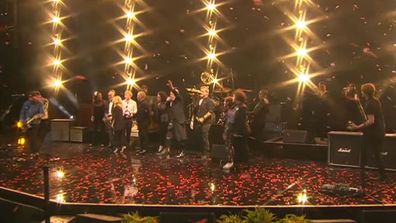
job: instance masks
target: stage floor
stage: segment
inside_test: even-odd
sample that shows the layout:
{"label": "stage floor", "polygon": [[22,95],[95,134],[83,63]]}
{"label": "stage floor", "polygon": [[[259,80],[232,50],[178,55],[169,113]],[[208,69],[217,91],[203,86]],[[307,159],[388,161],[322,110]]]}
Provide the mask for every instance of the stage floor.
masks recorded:
{"label": "stage floor", "polygon": [[[250,166],[244,169],[228,172],[223,171],[219,162],[202,160],[199,154],[189,153],[182,159],[161,157],[156,155],[152,152],[144,155],[135,155],[133,151],[121,155],[97,148],[89,148],[88,145],[68,143],[50,143],[45,150],[50,156],[43,155],[33,158],[18,151],[13,155],[4,152],[0,158],[0,187],[11,189],[43,197],[43,176],[42,167],[49,164],[50,168],[50,190],[51,198],[62,202],[85,203],[164,205],[221,205],[244,206],[256,205],[260,206],[273,205],[298,205],[297,196],[305,189],[308,200],[306,205],[348,205],[355,206],[364,205],[387,204],[396,204],[396,172],[387,172],[389,178],[386,182],[375,179],[377,172],[369,169],[365,181],[364,195],[359,196],[341,195],[331,195],[321,192],[322,185],[327,184],[344,183],[356,188],[361,185],[360,170],[351,168],[330,167],[325,163],[287,159],[269,158],[257,151],[252,152]],[[60,180],[56,175],[56,169],[62,169],[66,175]]]}

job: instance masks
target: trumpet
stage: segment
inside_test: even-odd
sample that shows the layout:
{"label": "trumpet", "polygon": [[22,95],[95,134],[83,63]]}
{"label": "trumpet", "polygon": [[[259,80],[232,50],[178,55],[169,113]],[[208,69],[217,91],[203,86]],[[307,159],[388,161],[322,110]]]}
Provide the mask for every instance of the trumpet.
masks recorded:
{"label": "trumpet", "polygon": [[212,73],[205,71],[206,72],[202,72],[200,78],[203,84],[208,85],[213,84],[214,79],[215,81],[215,77]]}

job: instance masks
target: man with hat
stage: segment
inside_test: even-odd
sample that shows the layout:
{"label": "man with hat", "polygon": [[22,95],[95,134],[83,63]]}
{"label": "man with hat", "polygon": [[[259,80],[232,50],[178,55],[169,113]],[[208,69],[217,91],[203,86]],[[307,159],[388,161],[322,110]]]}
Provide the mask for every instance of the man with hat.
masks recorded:
{"label": "man with hat", "polygon": [[29,93],[29,98],[23,105],[20,114],[20,121],[24,124],[24,128],[26,131],[26,136],[29,143],[30,150],[32,154],[38,154],[39,150],[39,146],[41,145],[40,141],[40,137],[38,137],[38,133],[41,120],[41,118],[45,116],[43,103],[41,103],[41,95],[39,91],[33,91]]}

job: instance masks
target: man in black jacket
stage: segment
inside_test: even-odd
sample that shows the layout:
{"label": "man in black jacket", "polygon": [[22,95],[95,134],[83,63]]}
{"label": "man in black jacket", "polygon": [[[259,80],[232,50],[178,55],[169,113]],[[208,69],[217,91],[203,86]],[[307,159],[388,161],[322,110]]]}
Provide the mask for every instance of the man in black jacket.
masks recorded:
{"label": "man in black jacket", "polygon": [[[370,151],[374,156],[378,167],[379,173],[379,179],[384,180],[386,179],[386,177],[383,165],[381,158],[381,152],[384,139],[385,135],[385,124],[383,115],[381,102],[374,96],[376,91],[375,86],[371,83],[366,83],[361,86],[361,93],[365,100],[364,107],[364,111],[366,115],[366,120],[362,123],[358,125],[351,123],[348,129],[353,130],[361,130],[363,133],[363,143],[361,155],[361,162],[362,178],[364,178],[363,172],[366,164],[367,154]],[[364,184],[364,179],[362,179],[362,180]]]}
{"label": "man in black jacket", "polygon": [[138,125],[139,135],[140,145],[141,149],[136,152],[140,154],[141,154],[145,153],[147,148],[148,142],[148,129],[150,121],[150,117],[152,112],[151,106],[147,100],[145,91],[139,91],[137,95],[138,104],[137,108],[136,119]]}
{"label": "man in black jacket", "polygon": [[194,114],[194,118],[190,124],[190,127],[196,131],[200,141],[203,151],[202,157],[205,159],[209,155],[210,151],[209,135],[209,131],[211,126],[214,121],[214,114],[213,112],[214,108],[214,104],[213,100],[209,98],[209,86],[201,86],[200,88],[201,94],[199,100],[197,100],[194,106],[195,108]]}

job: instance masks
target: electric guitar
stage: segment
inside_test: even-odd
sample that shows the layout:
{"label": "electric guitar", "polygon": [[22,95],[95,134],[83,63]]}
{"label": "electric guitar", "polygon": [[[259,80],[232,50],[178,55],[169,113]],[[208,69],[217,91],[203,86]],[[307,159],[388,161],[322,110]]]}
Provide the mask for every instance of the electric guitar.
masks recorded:
{"label": "electric guitar", "polygon": [[35,114],[37,115],[32,115],[34,116],[28,119],[24,122],[23,121],[22,132],[25,132],[32,127],[31,124],[34,120],[39,119],[44,115],[41,114]]}

